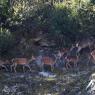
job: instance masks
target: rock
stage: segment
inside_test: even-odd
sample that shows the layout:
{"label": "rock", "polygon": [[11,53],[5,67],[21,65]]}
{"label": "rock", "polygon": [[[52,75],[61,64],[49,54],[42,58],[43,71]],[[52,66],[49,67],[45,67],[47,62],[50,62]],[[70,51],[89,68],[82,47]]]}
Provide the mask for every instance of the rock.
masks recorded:
{"label": "rock", "polygon": [[43,76],[44,77],[55,78],[57,76],[55,74],[47,72],[42,72],[44,71],[40,72],[39,71],[39,75]]}

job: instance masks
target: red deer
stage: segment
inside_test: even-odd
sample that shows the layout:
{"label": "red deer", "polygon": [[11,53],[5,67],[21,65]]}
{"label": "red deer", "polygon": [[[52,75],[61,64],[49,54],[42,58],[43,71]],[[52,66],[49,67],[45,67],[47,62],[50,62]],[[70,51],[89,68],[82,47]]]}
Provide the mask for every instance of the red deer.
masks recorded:
{"label": "red deer", "polygon": [[78,47],[78,51],[79,51],[84,48],[88,47],[89,49],[93,46],[94,40],[93,38],[88,38],[86,39],[82,39],[84,40],[80,41],[76,44]]}
{"label": "red deer", "polygon": [[25,67],[29,68],[30,72],[31,70],[31,68],[29,64],[31,60],[32,61],[36,59],[32,56],[32,58],[28,60],[28,58],[13,58],[12,61],[13,65],[12,63],[11,68],[12,71],[12,67],[16,73],[16,69],[17,65],[22,65],[23,67],[23,71],[25,71]]}
{"label": "red deer", "polygon": [[56,62],[55,66],[61,68],[65,65],[66,61],[65,58],[67,55],[69,51],[69,49],[67,48],[62,48],[60,51],[59,49],[56,55],[55,53]]}
{"label": "red deer", "polygon": [[71,69],[71,64],[70,66],[71,63],[74,64],[74,67],[77,67],[77,63],[79,59],[79,57],[77,56],[67,56],[65,57],[66,63],[66,67],[68,70],[68,65]]}
{"label": "red deer", "polygon": [[77,67],[77,63],[79,59],[78,53],[78,49],[77,45],[73,46],[71,48],[68,52],[65,58],[66,62],[66,67],[68,70],[68,66],[71,67],[71,63],[74,64],[74,67]]}
{"label": "red deer", "polygon": [[[43,56],[41,62],[42,60],[42,66],[46,65],[47,65],[51,66],[51,70],[55,69],[54,68],[54,65],[56,62],[57,61],[52,58],[48,56]],[[42,68],[43,68],[44,67],[42,67]]]}
{"label": "red deer", "polygon": [[90,53],[94,47],[94,39],[92,38],[86,38],[88,39],[84,39],[78,43],[78,51],[80,55],[80,59],[84,57],[85,57],[85,58],[87,61],[87,66],[88,66],[91,58],[91,54]]}
{"label": "red deer", "polygon": [[[75,66],[73,67],[77,67],[77,63],[79,60],[78,49],[78,45],[71,45],[73,46],[69,49],[70,48],[64,48],[61,50],[59,50],[56,58],[57,60],[59,58],[59,61],[64,63],[65,63],[66,68],[68,69],[69,66],[71,69],[71,63]],[[58,56],[59,54],[59,57]],[[62,61],[60,61],[60,60],[61,60]],[[58,64],[57,65],[58,67]]]}

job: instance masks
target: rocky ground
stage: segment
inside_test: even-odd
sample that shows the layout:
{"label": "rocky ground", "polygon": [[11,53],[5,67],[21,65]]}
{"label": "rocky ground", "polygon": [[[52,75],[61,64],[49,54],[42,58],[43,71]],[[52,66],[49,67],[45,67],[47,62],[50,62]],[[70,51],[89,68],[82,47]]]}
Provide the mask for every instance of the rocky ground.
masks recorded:
{"label": "rocky ground", "polygon": [[94,68],[92,69],[93,68],[79,71],[67,71],[55,72],[56,76],[55,78],[44,78],[40,76],[39,76],[38,72],[28,73],[30,72],[22,73],[11,73],[1,72],[0,75],[0,95],[89,95],[86,89],[86,87],[88,84],[90,80],[89,79],[90,76],[93,72],[94,74]]}

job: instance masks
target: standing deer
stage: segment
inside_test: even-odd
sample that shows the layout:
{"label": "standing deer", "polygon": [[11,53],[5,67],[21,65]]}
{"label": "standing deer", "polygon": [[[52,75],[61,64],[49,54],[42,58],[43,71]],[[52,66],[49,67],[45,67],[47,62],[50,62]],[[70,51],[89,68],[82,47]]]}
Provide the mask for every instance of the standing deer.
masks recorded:
{"label": "standing deer", "polygon": [[71,63],[74,64],[74,67],[77,67],[77,63],[79,59],[79,57],[77,56],[67,56],[65,57],[66,63],[66,67],[68,70],[68,65],[71,69],[71,64],[70,66]]}
{"label": "standing deer", "polygon": [[12,72],[12,67],[16,73],[17,71],[16,72],[17,65],[22,65],[23,67],[23,71],[25,71],[25,67],[29,68],[30,71],[32,71],[30,66],[29,63],[34,60],[35,60],[35,56],[34,58],[33,55],[31,59],[25,58],[14,58],[10,61],[12,61],[11,70]]}
{"label": "standing deer", "polygon": [[67,54],[69,49],[68,48],[64,48],[60,50],[58,50],[58,51],[56,55],[55,54],[56,62],[55,66],[58,67],[63,67],[63,66],[65,62],[65,58]]}
{"label": "standing deer", "polygon": [[54,64],[56,63],[56,59],[55,61],[52,57],[46,56],[42,55],[44,56],[41,55],[37,57],[36,60],[37,65],[42,69],[40,70],[44,70],[44,66],[47,65],[45,66],[50,66],[52,71],[54,68]]}
{"label": "standing deer", "polygon": [[[63,48],[63,49],[58,51],[58,53],[56,57],[57,61],[59,58],[59,60],[63,65],[64,62],[67,69],[68,69],[69,66],[71,69],[71,63],[74,64],[74,67],[77,67],[77,63],[79,58],[77,54],[78,52],[78,46],[76,45],[77,46],[71,45],[73,46],[69,49],[67,48]],[[58,63],[57,65],[59,65]],[[61,60],[62,61],[60,61],[60,60]]]}
{"label": "standing deer", "polygon": [[43,66],[46,65],[50,66],[52,71],[53,71],[54,67],[55,62],[56,64],[56,60],[55,60],[51,57],[47,56],[43,56],[42,58],[42,62]]}
{"label": "standing deer", "polygon": [[[89,64],[91,57],[90,59],[91,55],[90,53],[94,47],[94,39],[92,38],[86,38],[88,39],[84,39],[78,43],[77,42],[78,46],[78,51],[80,55],[80,59],[81,58],[85,57],[87,68],[89,65]],[[82,61],[83,61],[83,60],[82,59]]]}
{"label": "standing deer", "polygon": [[71,67],[70,63],[71,65],[71,63],[74,64],[74,67],[77,67],[78,59],[79,61],[78,50],[78,46],[76,45],[77,46],[72,46],[71,48],[68,52],[65,58],[66,62],[66,67],[68,70],[68,66]]}
{"label": "standing deer", "polygon": [[87,38],[89,39],[84,39],[80,41],[77,43],[79,53],[83,48],[84,50],[87,46],[90,50],[93,45],[94,41],[94,39],[92,38]]}

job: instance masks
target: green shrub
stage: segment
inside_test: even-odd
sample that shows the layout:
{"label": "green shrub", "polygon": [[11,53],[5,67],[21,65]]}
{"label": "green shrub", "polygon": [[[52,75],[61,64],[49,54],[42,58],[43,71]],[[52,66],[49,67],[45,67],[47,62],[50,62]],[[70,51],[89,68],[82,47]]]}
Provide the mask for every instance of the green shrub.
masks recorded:
{"label": "green shrub", "polygon": [[13,49],[14,45],[14,39],[10,31],[9,30],[0,28],[0,56],[3,57],[4,55],[4,57],[8,56],[9,51]]}

